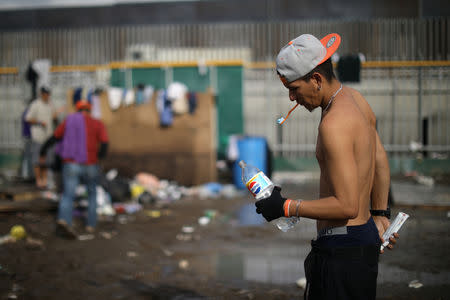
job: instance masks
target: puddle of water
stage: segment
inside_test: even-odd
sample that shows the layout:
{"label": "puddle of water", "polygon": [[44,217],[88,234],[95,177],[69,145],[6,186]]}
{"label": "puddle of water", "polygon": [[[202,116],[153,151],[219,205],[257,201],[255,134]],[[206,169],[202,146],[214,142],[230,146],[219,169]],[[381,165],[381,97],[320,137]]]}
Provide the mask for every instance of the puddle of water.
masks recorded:
{"label": "puddle of water", "polygon": [[250,248],[246,249],[241,252],[229,253],[218,253],[212,261],[215,263],[216,275],[218,279],[234,281],[252,281],[264,283],[281,284],[294,284],[296,280],[304,276],[303,262],[306,256],[309,251],[309,247],[303,247],[299,246],[295,248],[291,247],[275,247],[271,245],[259,248]]}
{"label": "puddle of water", "polygon": [[[310,245],[305,245],[278,247],[269,245],[266,247],[242,249],[241,252],[227,253],[218,253],[212,261],[215,265],[216,275],[218,279],[233,281],[251,281],[263,283],[280,284],[285,284],[289,285],[293,284],[300,278],[305,276],[303,263],[310,250]],[[407,284],[413,280],[418,280],[426,286],[434,286],[445,285],[450,282],[450,272],[446,271],[437,273],[415,270],[408,270],[380,262],[379,267],[378,284],[390,283],[399,284]]]}
{"label": "puddle of water", "polygon": [[434,273],[415,270],[406,270],[396,266],[392,266],[387,264],[380,263],[379,265],[378,284],[385,283],[404,283],[406,284],[413,280],[418,280],[425,285],[430,286],[447,285],[450,281],[450,272],[446,271],[444,272]]}

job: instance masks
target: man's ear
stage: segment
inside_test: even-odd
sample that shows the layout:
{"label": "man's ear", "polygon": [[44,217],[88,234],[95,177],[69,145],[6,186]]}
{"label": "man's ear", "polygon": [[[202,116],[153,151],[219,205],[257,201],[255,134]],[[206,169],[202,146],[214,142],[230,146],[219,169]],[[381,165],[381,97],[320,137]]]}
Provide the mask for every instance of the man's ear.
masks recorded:
{"label": "man's ear", "polygon": [[311,77],[311,81],[313,82],[315,88],[319,91],[321,90],[323,84],[323,80],[321,74],[317,73],[319,72],[314,72]]}

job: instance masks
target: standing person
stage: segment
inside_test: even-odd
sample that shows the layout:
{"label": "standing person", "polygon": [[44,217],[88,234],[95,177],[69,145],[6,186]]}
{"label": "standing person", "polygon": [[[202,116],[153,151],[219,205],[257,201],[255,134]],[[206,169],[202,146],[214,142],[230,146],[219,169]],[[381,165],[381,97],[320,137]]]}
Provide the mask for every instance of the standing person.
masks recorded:
{"label": "standing person", "polygon": [[52,134],[54,129],[54,122],[57,117],[56,112],[50,98],[50,88],[43,86],[40,90],[40,97],[32,102],[26,114],[25,119],[31,126],[31,150],[32,160],[35,176],[36,186],[43,189],[47,187],[47,167],[51,160],[51,154],[47,155],[46,160],[40,160],[39,156],[39,152],[42,145]]}
{"label": "standing person", "polygon": [[35,180],[34,175],[32,159],[32,148],[31,131],[31,127],[29,122],[25,119],[33,99],[31,99],[26,106],[22,114],[21,119],[22,129],[23,147],[21,167],[21,177],[27,180]]}
{"label": "standing person", "polygon": [[[386,154],[375,128],[376,118],[369,105],[360,93],[353,89],[342,85],[335,77],[330,57],[337,50],[341,39],[338,34],[330,34],[320,41],[312,35],[304,34],[290,42],[280,50],[276,60],[277,72],[284,85],[289,91],[289,99],[298,103],[310,111],[320,107],[322,111],[318,132],[316,155],[321,170],[320,181],[320,198],[311,201],[286,199],[281,194],[281,188],[276,187],[270,197],[256,202],[257,212],[262,214],[268,221],[284,216],[298,216],[317,220],[317,239],[312,241],[312,249],[305,261],[305,271],[307,282],[304,299],[375,299],[379,257],[382,235],[389,225],[387,200],[390,180],[389,167]],[[388,248],[392,248],[396,238],[391,238]]]}
{"label": "standing person", "polygon": [[77,186],[81,181],[86,184],[88,195],[88,213],[86,227],[86,231],[91,233],[94,232],[97,221],[96,204],[97,206],[96,191],[96,187],[99,175],[98,159],[105,157],[107,150],[108,142],[108,138],[106,130],[102,122],[91,117],[90,113],[91,107],[90,103],[85,100],[81,100],[76,103],[77,112],[69,115],[56,129],[52,137],[46,141],[41,150],[41,158],[44,159],[47,149],[57,141],[61,141],[60,155],[63,162],[62,181],[63,179],[63,194],[59,206],[57,221],[57,231],[65,236],[69,238],[76,238],[76,234],[72,227],[72,217],[73,203],[75,196]]}

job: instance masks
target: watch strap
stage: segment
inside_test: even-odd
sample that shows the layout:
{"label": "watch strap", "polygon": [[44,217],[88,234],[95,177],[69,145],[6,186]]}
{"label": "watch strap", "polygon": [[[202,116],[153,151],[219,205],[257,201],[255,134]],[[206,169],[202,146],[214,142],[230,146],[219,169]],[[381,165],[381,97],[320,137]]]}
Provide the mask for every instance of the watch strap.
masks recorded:
{"label": "watch strap", "polygon": [[390,208],[386,209],[388,210],[370,210],[371,215],[374,216],[383,216],[388,218],[389,220],[391,215]]}

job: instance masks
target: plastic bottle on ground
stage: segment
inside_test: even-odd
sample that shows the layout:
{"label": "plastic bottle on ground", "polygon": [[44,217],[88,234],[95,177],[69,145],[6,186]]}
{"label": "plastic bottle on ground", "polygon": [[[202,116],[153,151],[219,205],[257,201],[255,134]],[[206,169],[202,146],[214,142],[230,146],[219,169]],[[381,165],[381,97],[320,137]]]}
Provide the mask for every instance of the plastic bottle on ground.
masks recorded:
{"label": "plastic bottle on ground", "polygon": [[[270,197],[274,188],[274,185],[270,179],[261,171],[257,167],[247,164],[242,160],[238,163],[242,171],[242,181],[246,186],[252,195],[258,200],[264,199]],[[282,217],[275,220],[276,225],[281,231],[286,232],[290,229],[294,227],[297,222],[298,222],[299,218],[295,217]]]}

